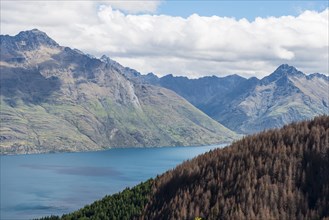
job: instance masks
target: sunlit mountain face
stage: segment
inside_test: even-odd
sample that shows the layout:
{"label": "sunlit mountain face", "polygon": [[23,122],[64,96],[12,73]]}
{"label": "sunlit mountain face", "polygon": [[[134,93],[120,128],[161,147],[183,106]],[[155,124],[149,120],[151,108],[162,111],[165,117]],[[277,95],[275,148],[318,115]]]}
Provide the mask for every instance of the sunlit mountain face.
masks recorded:
{"label": "sunlit mountain face", "polygon": [[80,151],[106,149],[112,147],[138,147],[202,145],[230,142],[237,137],[235,133],[218,123],[173,92],[162,87],[136,82],[128,79],[123,72],[127,69],[121,69],[103,59],[97,59],[78,50],[60,46],[43,32],[36,29],[29,31],[24,31],[15,36],[1,35],[1,137],[0,142],[2,153],[32,153],[70,151]]}

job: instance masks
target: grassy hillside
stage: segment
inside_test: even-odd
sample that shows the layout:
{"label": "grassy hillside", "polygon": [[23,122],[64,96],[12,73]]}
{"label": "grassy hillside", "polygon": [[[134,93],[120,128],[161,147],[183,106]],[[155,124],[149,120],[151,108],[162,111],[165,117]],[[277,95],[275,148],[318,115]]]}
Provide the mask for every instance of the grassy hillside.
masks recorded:
{"label": "grassy hillside", "polygon": [[[139,98],[141,107],[137,109],[129,105],[123,105],[114,101],[108,97],[98,99],[90,98],[84,102],[66,102],[62,101],[46,102],[35,104],[31,103],[27,104],[18,99],[13,107],[2,97],[0,106],[1,110],[0,118],[1,122],[1,138],[0,143],[1,153],[7,154],[16,153],[30,153],[97,150],[112,147],[126,147],[165,146],[202,145],[233,141],[236,137],[235,133],[214,121],[177,95],[164,89],[149,86],[147,96]],[[163,98],[156,95],[149,95],[154,92],[162,92]]]}
{"label": "grassy hillside", "polygon": [[[272,130],[255,135],[247,137],[223,149],[217,149],[186,162],[158,177],[154,180],[150,180],[135,187],[105,198],[71,214],[60,217],[53,216],[44,219],[194,219],[198,217],[205,219],[329,219],[329,116],[322,116],[310,121],[306,121],[285,126],[281,129]],[[118,210],[126,210],[125,214],[119,212]],[[105,215],[100,217],[100,212]]]}
{"label": "grassy hillside", "polygon": [[[232,141],[237,137],[235,133],[213,120],[172,91],[162,88],[131,81],[118,69],[100,59],[93,58],[76,50],[60,46],[44,33],[36,30],[22,32],[15,36],[1,36],[0,79],[0,121],[1,125],[0,144],[1,154],[31,153],[97,150],[113,147],[136,147],[159,146],[206,145]],[[25,46],[17,43],[25,41]]]}

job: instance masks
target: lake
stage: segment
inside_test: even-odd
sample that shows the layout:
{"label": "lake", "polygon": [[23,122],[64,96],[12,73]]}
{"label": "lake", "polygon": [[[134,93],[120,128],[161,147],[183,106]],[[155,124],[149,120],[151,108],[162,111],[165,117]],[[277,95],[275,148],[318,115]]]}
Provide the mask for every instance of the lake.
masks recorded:
{"label": "lake", "polygon": [[212,146],[190,147],[135,148],[112,149],[104,151],[72,153],[21,155],[0,156],[1,170],[1,206],[0,219],[30,219],[50,215],[61,215],[82,208],[83,206],[103,197],[120,191],[127,187],[130,187],[173,168],[177,165],[186,160],[213,149],[225,146],[223,145]]}

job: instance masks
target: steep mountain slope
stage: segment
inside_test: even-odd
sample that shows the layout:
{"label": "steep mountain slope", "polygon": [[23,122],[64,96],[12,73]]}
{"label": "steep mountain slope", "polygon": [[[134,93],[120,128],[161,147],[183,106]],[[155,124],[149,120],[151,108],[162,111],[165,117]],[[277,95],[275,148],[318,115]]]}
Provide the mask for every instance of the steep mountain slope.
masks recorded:
{"label": "steep mountain slope", "polygon": [[58,151],[76,151],[102,149],[110,147],[194,145],[207,144],[230,141],[236,137],[234,133],[210,118],[173,92],[163,88],[134,82],[128,79],[121,71],[109,63],[85,54],[75,49],[60,46],[43,32],[35,30],[21,32],[14,37],[6,35],[1,37],[1,79],[1,126],[0,145],[1,153],[28,153]]}
{"label": "steep mountain slope", "polygon": [[[329,114],[329,110],[328,106],[329,100],[329,78],[323,75],[320,77],[307,76],[293,67],[286,65],[282,65],[270,75],[257,82],[251,89],[246,91],[244,95],[239,96],[233,100],[228,100],[230,104],[230,108],[223,109],[222,106],[226,106],[227,100],[224,103],[212,104],[207,107],[219,110],[213,114],[209,115],[213,118],[222,122],[234,130],[245,133],[252,133],[266,129],[278,127],[291,122],[309,119],[317,115],[325,114]],[[241,122],[232,120],[231,112],[238,112],[238,116],[245,119]]]}
{"label": "steep mountain slope", "polygon": [[234,75],[222,78],[214,77],[205,77],[197,79],[189,79],[185,77],[174,77],[170,75],[150,81],[153,84],[160,85],[174,91],[189,101],[198,108],[214,119],[236,132],[248,134],[257,132],[265,129],[279,127],[291,122],[309,119],[317,115],[325,114],[329,114],[329,77],[321,74],[316,74],[306,75],[291,66],[284,64],[279,67],[270,75],[260,80],[256,78],[247,79]]}
{"label": "steep mountain slope", "polygon": [[166,88],[170,89],[182,95],[185,99],[189,100],[192,104],[199,108],[202,108],[202,106],[207,105],[214,97],[219,98],[224,98],[225,94],[236,88],[235,87],[245,81],[246,79],[237,75],[231,75],[226,77],[220,78],[214,76],[208,77],[204,77],[197,79],[189,79],[186,77],[173,77],[173,75],[168,75],[159,79],[158,84]]}
{"label": "steep mountain slope", "polygon": [[[281,129],[272,130],[244,138],[228,147],[212,151],[184,163],[153,180],[147,181],[131,189],[126,189],[121,193],[106,197],[73,213],[59,217],[54,216],[46,219],[62,219],[66,220],[82,218],[87,219],[192,219],[198,217],[205,219],[329,219],[329,116],[320,116],[311,121],[306,121],[285,126]],[[121,212],[124,208],[125,212]]]}

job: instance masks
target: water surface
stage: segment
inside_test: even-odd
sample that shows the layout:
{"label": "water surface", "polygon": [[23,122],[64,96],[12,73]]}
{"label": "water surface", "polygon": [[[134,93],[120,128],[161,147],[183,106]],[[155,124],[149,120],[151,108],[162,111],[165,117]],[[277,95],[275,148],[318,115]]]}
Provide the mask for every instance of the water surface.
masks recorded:
{"label": "water surface", "polygon": [[218,145],[216,146],[188,147],[144,148],[111,149],[106,151],[90,152],[24,155],[8,156],[0,156],[1,170],[1,202],[0,219],[30,219],[52,214],[57,215],[74,211],[106,195],[115,193],[120,191],[127,187],[130,187],[173,168],[177,165],[185,160],[190,159],[200,154],[224,145]]}

